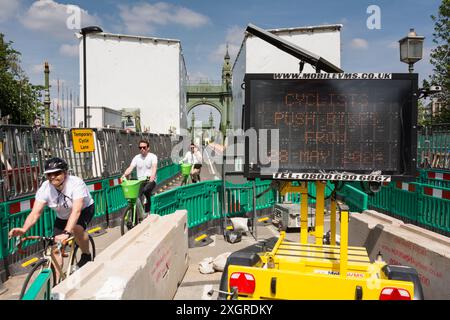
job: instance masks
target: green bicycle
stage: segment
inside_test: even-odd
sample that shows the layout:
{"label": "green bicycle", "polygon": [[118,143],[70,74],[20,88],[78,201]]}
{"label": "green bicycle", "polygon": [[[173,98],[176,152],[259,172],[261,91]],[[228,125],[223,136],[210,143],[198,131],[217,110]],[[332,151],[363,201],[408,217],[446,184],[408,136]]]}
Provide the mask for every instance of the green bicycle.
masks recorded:
{"label": "green bicycle", "polygon": [[144,193],[139,199],[139,192],[141,184],[146,180],[131,180],[123,179],[121,184],[124,195],[128,202],[128,206],[124,210],[121,219],[121,235],[123,235],[130,230],[140,223],[146,216],[145,211],[143,205],[143,198],[145,197]]}

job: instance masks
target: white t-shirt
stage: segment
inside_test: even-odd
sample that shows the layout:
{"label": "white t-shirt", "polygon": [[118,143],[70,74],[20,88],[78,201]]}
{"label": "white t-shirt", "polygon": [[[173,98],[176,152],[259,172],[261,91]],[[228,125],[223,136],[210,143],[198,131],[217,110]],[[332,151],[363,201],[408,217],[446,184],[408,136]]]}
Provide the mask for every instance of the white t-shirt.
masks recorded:
{"label": "white t-shirt", "polygon": [[146,157],[144,157],[140,154],[137,155],[132,159],[131,164],[132,168],[136,168],[137,174],[137,178],[139,179],[143,179],[151,176],[151,169],[153,165],[157,165],[157,157],[156,155],[152,153],[148,153]]}
{"label": "white t-shirt", "polygon": [[61,192],[56,189],[47,179],[37,191],[35,198],[38,201],[46,203],[48,207],[56,211],[58,218],[65,220],[67,220],[71,213],[73,205],[73,200],[83,198],[83,203],[82,210],[87,207],[88,207],[94,203],[88,188],[82,179],[78,177],[68,175],[64,182],[64,186]]}
{"label": "white t-shirt", "polygon": [[188,151],[183,159],[183,162],[186,162],[192,164],[202,164],[202,156],[200,152],[200,151],[197,150],[197,151],[193,153],[190,151]]}

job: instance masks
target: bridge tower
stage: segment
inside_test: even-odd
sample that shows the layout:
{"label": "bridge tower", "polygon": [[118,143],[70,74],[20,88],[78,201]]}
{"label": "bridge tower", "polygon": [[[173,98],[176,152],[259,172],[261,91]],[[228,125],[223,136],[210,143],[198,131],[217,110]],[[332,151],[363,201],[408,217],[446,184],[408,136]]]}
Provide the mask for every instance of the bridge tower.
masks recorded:
{"label": "bridge tower", "polygon": [[186,108],[188,113],[197,106],[202,105],[209,105],[219,111],[221,118],[219,129],[225,137],[227,127],[231,129],[232,103],[232,87],[231,83],[232,77],[232,66],[230,62],[230,56],[228,50],[228,44],[222,67],[222,81],[201,81],[189,83],[187,89],[187,104]]}
{"label": "bridge tower", "polygon": [[[230,58],[228,50],[228,43],[227,48],[222,69],[222,86],[224,92],[231,93],[232,67],[230,62]],[[226,126],[220,129],[224,132],[232,127],[230,126],[231,112],[231,103],[232,95],[225,95],[223,103],[225,109],[223,117],[226,120],[221,122]]]}

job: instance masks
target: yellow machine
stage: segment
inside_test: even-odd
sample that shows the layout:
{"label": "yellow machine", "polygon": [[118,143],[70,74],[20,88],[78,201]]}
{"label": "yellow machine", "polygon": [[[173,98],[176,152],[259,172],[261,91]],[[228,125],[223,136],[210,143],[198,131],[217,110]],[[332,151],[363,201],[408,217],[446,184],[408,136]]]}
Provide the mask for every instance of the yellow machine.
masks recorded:
{"label": "yellow machine", "polygon": [[[281,232],[278,240],[270,252],[250,253],[245,256],[242,252],[231,255],[227,263],[228,268],[224,274],[227,280],[227,287],[221,285],[222,293],[222,298],[233,299],[298,299],[345,300],[349,299],[364,300],[407,300],[423,298],[422,290],[417,273],[413,268],[402,266],[389,266],[378,256],[377,261],[371,262],[365,247],[348,247],[348,228],[349,214],[347,205],[337,204],[336,199],[331,198],[331,226],[330,245],[323,245],[324,223],[324,208],[325,202],[324,195],[325,183],[318,181],[316,185],[317,194],[316,207],[315,243],[308,243],[308,196],[307,183],[303,182],[298,186],[294,186],[290,183],[282,183],[280,191],[283,195],[289,192],[301,192],[301,227],[299,242],[285,241],[285,232]],[[336,233],[337,207],[340,211],[340,245],[336,245]]]}

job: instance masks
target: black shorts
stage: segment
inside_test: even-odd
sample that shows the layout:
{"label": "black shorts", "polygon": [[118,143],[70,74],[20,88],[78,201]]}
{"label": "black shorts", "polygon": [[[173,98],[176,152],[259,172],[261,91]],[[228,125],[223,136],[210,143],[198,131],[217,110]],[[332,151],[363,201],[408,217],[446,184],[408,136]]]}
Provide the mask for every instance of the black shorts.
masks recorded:
{"label": "black shorts", "polygon": [[196,169],[200,169],[202,166],[202,164],[194,164],[193,168]]}
{"label": "black shorts", "polygon": [[[95,204],[90,205],[92,206],[87,207],[81,211],[79,218],[76,225],[80,225],[85,231],[86,229],[88,224],[89,224],[93,217],[95,212]],[[65,228],[68,220],[61,219],[57,217],[54,224],[54,236],[58,235],[63,234]]]}

